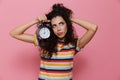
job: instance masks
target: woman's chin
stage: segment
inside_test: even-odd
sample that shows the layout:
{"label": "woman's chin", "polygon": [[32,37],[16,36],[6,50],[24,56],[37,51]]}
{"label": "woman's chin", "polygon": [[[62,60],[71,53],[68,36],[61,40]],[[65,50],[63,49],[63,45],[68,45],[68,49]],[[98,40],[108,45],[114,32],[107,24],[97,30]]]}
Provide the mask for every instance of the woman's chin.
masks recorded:
{"label": "woman's chin", "polygon": [[64,40],[64,37],[58,37],[59,40]]}
{"label": "woman's chin", "polygon": [[58,36],[59,39],[63,39],[65,37],[63,36]]}

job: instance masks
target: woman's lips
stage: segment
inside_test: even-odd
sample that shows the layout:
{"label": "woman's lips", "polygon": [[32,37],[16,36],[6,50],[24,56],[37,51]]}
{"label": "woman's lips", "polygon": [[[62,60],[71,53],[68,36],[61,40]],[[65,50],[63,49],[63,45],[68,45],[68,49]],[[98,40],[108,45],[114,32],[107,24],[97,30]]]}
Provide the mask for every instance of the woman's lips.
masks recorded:
{"label": "woman's lips", "polygon": [[62,35],[64,33],[62,32],[58,32],[57,35]]}

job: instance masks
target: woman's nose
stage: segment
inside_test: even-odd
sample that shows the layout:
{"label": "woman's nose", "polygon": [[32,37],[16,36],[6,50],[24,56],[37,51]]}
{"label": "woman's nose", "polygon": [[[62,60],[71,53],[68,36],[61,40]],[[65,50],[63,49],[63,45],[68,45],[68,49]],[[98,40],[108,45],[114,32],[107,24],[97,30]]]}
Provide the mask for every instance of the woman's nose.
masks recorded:
{"label": "woman's nose", "polygon": [[57,26],[57,31],[60,31],[61,30],[60,26]]}

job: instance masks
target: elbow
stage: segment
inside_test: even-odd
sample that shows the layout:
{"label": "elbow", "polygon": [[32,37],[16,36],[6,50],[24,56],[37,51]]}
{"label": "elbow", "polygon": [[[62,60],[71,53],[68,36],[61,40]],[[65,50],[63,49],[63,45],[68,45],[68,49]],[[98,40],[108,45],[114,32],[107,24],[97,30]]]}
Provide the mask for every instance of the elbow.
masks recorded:
{"label": "elbow", "polygon": [[95,33],[98,29],[98,25],[93,25],[92,30],[93,31],[95,31]]}
{"label": "elbow", "polygon": [[14,35],[12,32],[13,31],[10,31],[9,34],[12,38]]}
{"label": "elbow", "polygon": [[95,25],[95,31],[99,30],[98,29],[98,25]]}
{"label": "elbow", "polygon": [[11,37],[15,37],[15,33],[12,31],[10,31],[9,34]]}

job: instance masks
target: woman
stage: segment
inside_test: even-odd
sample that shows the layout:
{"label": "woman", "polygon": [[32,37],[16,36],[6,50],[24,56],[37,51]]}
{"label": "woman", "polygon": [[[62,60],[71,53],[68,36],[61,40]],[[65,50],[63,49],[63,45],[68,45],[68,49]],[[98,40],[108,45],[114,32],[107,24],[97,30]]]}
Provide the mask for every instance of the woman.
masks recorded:
{"label": "woman", "polygon": [[[38,80],[72,80],[72,75],[73,61],[74,55],[82,49],[93,37],[97,30],[97,25],[90,22],[72,17],[72,11],[69,9],[63,6],[63,4],[54,4],[51,11],[47,14],[39,16],[34,20],[23,25],[19,26],[12,30],[11,29],[10,35],[15,38],[26,42],[32,43],[40,47],[41,54],[40,69],[39,76]],[[50,22],[52,27],[51,28],[52,37],[51,37],[46,41],[38,38],[37,34],[30,34],[24,33],[25,31],[35,24],[39,24],[38,23],[42,24],[44,22]],[[86,33],[80,38],[77,38],[74,33],[72,23],[75,23],[86,29]]]}

